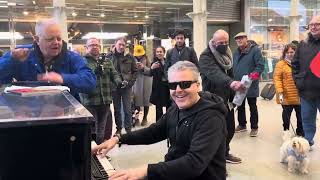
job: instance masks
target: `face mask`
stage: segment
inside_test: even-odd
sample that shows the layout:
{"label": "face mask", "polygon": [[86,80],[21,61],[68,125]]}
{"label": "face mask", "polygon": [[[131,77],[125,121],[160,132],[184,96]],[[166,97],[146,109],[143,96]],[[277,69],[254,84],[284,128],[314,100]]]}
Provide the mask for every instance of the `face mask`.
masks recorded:
{"label": "face mask", "polygon": [[227,48],[228,50],[228,45],[218,45],[216,48],[217,51],[222,54],[226,54]]}

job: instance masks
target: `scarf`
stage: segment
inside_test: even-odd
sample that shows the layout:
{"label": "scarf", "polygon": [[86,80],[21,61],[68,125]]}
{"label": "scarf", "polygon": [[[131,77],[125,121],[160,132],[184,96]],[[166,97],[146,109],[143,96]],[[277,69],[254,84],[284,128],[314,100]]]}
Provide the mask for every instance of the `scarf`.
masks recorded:
{"label": "scarf", "polygon": [[214,40],[210,40],[209,45],[209,47],[212,53],[221,67],[225,70],[230,70],[232,68],[233,64],[233,60],[232,53],[229,47],[228,48],[226,52],[226,54],[222,54],[220,53],[213,47],[212,42]]}

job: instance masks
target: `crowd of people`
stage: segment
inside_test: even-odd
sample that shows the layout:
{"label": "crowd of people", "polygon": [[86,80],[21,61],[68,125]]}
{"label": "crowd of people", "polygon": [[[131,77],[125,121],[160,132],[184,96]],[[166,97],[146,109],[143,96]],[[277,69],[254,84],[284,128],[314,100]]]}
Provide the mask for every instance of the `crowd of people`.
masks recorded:
{"label": "crowd of people", "polygon": [[[0,61],[0,84],[9,84],[14,79],[18,81],[45,81],[69,87],[72,95],[78,99],[92,114],[95,122],[91,130],[98,145],[92,149],[92,153],[99,154],[110,150],[117,144],[137,145],[142,144],[152,144],[167,139],[168,143],[168,152],[165,157],[165,161],[153,164],[148,164],[135,169],[119,171],[112,175],[110,179],[206,179],[226,179],[226,163],[241,163],[242,159],[230,153],[230,143],[235,133],[240,133],[247,130],[247,125],[245,106],[247,100],[250,111],[250,137],[258,137],[259,121],[257,102],[259,94],[259,80],[254,80],[248,90],[241,80],[244,75],[255,76],[260,76],[264,69],[264,61],[261,50],[253,40],[249,40],[247,34],[242,31],[233,37],[238,47],[233,53],[229,47],[229,34],[223,30],[217,30],[213,35],[206,49],[200,54],[199,59],[194,49],[185,45],[186,33],[182,30],[177,30],[174,35],[176,43],[174,47],[166,52],[164,47],[160,46],[156,47],[153,60],[149,60],[142,45],[134,45],[133,54],[124,52],[128,41],[123,37],[116,39],[113,49],[107,54],[101,53],[100,39],[94,38],[88,39],[85,45],[86,53],[83,57],[66,49],[66,43],[61,38],[61,29],[58,23],[51,19],[37,22],[35,30],[34,44],[20,47],[4,54]],[[283,53],[275,68],[274,79],[277,101],[282,107],[283,130],[288,132],[292,110],[296,110],[297,122],[296,134],[305,137],[311,146],[314,144],[314,137],[316,130],[316,118],[317,112],[320,108],[320,39],[320,16],[315,16],[310,20],[308,38],[298,43],[291,43],[285,46]],[[234,106],[232,102],[236,92],[246,93],[246,98],[238,108],[238,125],[235,127]],[[148,126],[148,114],[151,103],[156,106],[156,122]],[[143,117],[141,121],[132,121],[133,112],[139,112],[143,107]],[[110,107],[113,102],[116,131],[112,136],[113,119]],[[133,126],[146,126],[145,128],[133,131]],[[202,84],[203,91],[199,90]],[[162,112],[165,106],[166,112]]]}

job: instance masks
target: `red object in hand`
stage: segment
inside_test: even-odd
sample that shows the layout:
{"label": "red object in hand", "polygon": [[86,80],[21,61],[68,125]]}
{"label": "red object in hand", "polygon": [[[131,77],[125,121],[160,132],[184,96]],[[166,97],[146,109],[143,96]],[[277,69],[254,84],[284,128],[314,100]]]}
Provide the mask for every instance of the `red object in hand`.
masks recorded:
{"label": "red object in hand", "polygon": [[315,56],[311,62],[310,67],[311,71],[316,77],[320,78],[320,52],[318,52],[316,56]]}
{"label": "red object in hand", "polygon": [[253,80],[258,80],[260,75],[258,72],[253,72],[249,74],[249,78]]}

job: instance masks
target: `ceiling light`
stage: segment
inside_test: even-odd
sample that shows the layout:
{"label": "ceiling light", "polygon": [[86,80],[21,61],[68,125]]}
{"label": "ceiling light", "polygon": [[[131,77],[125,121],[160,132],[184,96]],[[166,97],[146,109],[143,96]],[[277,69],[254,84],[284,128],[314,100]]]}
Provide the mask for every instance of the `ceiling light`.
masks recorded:
{"label": "ceiling light", "polygon": [[91,14],[90,13],[86,13],[86,16],[91,16]]}
{"label": "ceiling light", "polygon": [[8,1],[0,1],[0,3],[8,3]]}
{"label": "ceiling light", "polygon": [[106,33],[98,32],[90,32],[88,33],[81,38],[84,39],[88,39],[94,37],[98,39],[115,39],[121,37],[127,36],[128,34],[129,33],[117,32],[104,32]]}
{"label": "ceiling light", "polygon": [[105,17],[105,15],[106,14],[102,13],[101,12],[100,17]]}
{"label": "ceiling light", "polygon": [[134,15],[134,18],[138,18],[138,15]]}
{"label": "ceiling light", "polygon": [[274,20],[271,18],[267,20],[269,21],[267,22],[270,22]]}
{"label": "ceiling light", "polygon": [[31,2],[35,5],[37,3],[34,1]]}
{"label": "ceiling light", "polygon": [[145,15],[145,18],[148,19],[150,17],[147,15]]}
{"label": "ceiling light", "polygon": [[0,5],[0,8],[8,8],[8,6],[4,5]]}
{"label": "ceiling light", "polygon": [[10,6],[16,6],[16,3],[14,2],[8,2],[7,5]]}
{"label": "ceiling light", "polygon": [[[8,32],[0,32],[0,39],[4,40],[8,40],[12,38],[12,33]],[[14,38],[18,40],[25,38],[18,32],[14,32]]]}
{"label": "ceiling light", "polygon": [[74,10],[71,15],[74,17],[78,15],[77,14]]}
{"label": "ceiling light", "polygon": [[23,11],[23,15],[27,16],[28,14],[29,16],[29,12],[27,11]]}

